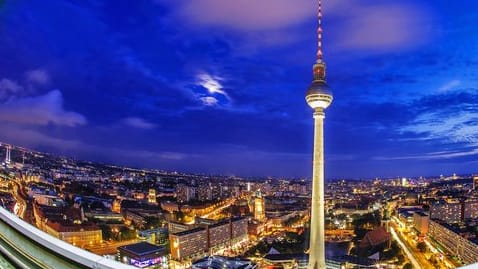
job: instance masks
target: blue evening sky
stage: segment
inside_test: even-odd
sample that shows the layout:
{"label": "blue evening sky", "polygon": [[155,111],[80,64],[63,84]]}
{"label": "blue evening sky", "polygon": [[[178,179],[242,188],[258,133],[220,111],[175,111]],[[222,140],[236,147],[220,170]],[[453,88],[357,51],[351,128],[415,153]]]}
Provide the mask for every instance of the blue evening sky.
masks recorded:
{"label": "blue evening sky", "polygon": [[[311,109],[305,104],[304,93],[311,81],[316,45],[316,3],[312,0],[144,0],[139,1],[59,0],[0,0],[0,141],[82,159],[140,167],[230,175],[303,177],[311,175],[313,121]],[[327,64],[327,77],[335,98],[326,115],[326,173],[329,178],[354,177],[412,176],[478,172],[478,1],[354,0],[324,0],[324,57]]]}

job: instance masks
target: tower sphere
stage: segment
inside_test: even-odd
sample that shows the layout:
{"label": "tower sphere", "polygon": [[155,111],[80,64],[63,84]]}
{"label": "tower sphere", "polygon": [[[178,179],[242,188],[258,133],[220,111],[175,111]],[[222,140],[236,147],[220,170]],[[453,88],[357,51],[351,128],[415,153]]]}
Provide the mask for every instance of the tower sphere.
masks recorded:
{"label": "tower sphere", "polygon": [[306,95],[306,100],[309,106],[314,109],[324,109],[328,107],[332,103],[333,97],[332,92],[329,87],[324,80],[314,80],[307,90]]}

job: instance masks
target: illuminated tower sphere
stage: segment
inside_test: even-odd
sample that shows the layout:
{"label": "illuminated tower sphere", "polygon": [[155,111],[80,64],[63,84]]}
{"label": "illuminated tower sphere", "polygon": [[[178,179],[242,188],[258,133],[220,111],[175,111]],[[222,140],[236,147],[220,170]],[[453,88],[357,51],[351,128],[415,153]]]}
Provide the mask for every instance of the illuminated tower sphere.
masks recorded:
{"label": "illuminated tower sphere", "polygon": [[318,0],[318,41],[317,60],[313,67],[313,71],[314,79],[311,85],[306,92],[306,100],[308,104],[314,111],[313,115],[315,128],[314,135],[313,168],[313,178],[311,217],[309,254],[308,269],[325,269],[325,244],[324,213],[325,209],[324,194],[324,155],[323,132],[323,126],[325,115],[324,111],[331,103],[333,99],[332,93],[326,83],[325,76],[325,64],[323,60],[322,45],[322,9],[321,0]]}

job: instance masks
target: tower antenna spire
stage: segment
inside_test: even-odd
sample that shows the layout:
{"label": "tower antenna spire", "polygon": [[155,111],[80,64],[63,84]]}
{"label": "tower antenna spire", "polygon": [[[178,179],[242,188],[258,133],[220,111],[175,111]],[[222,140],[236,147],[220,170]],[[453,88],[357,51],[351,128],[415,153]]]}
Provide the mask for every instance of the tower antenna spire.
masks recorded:
{"label": "tower antenna spire", "polygon": [[322,1],[320,0],[318,0],[318,12],[317,17],[318,21],[317,36],[317,43],[318,41],[317,48],[317,63],[322,63],[323,61],[322,41],[322,31],[323,33],[322,26]]}
{"label": "tower antenna spire", "polygon": [[326,68],[325,63],[323,60],[322,39],[323,30],[322,29],[322,0],[318,0],[318,9],[317,18],[318,22],[317,33],[317,47],[316,62],[313,66],[314,81],[315,80],[320,80],[325,81],[326,72]]}

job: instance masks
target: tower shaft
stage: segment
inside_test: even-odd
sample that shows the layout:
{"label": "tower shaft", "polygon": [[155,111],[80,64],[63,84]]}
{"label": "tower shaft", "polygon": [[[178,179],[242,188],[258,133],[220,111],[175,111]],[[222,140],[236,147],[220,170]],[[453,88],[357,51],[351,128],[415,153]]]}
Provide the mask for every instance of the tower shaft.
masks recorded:
{"label": "tower shaft", "polygon": [[314,141],[312,190],[311,213],[310,240],[308,269],[326,269],[325,260],[325,240],[324,213],[325,209],[324,194],[324,152],[323,129],[325,115],[322,109],[317,109],[314,113]]}

